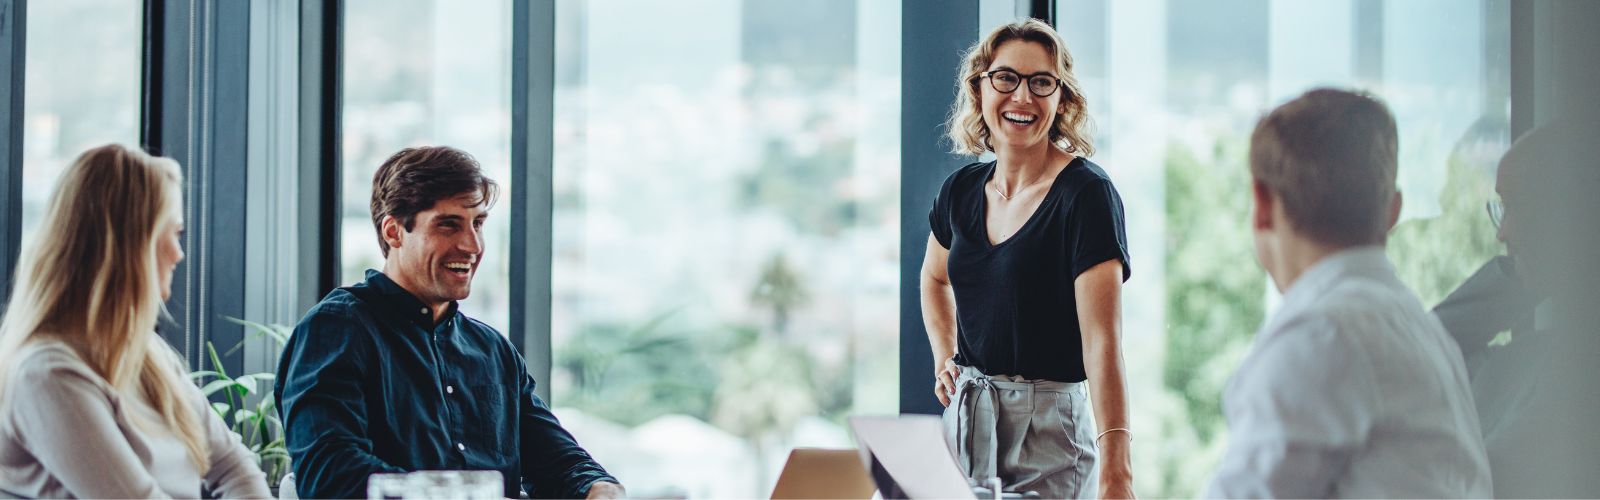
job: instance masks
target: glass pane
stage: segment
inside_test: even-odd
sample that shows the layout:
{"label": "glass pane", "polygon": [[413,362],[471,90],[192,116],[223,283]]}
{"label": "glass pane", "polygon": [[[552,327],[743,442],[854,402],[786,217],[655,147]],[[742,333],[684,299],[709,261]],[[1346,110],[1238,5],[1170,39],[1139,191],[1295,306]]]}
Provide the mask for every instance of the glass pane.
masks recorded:
{"label": "glass pane", "polygon": [[658,2],[558,1],[553,292],[553,401],[559,416],[589,450],[638,496],[766,497],[792,446],[852,447],[843,417],[860,413],[895,413],[898,402],[899,159],[900,2],[858,1],[701,0]]}
{"label": "glass pane", "polygon": [[347,0],[346,8],[343,103],[343,155],[341,283],[362,281],[366,269],[382,269],[383,261],[370,211],[372,175],[384,160],[402,148],[427,145],[449,145],[473,154],[500,187],[501,201],[493,208],[485,226],[486,248],[469,298],[461,302],[461,311],[503,332],[509,327],[510,171],[510,0]]}
{"label": "glass pane", "polygon": [[1219,404],[1221,391],[1276,297],[1255,258],[1248,221],[1248,136],[1261,113],[1316,86],[1365,88],[1385,99],[1397,117],[1401,150],[1399,184],[1405,195],[1405,212],[1388,245],[1401,277],[1431,306],[1499,249],[1483,207],[1492,189],[1496,160],[1508,145],[1506,42],[1507,15],[1486,12],[1496,2],[1424,0],[1402,2],[1262,0],[1221,0],[1203,3],[1157,0],[1057,0],[1060,29],[1074,57],[1098,130],[1096,159],[1116,181],[1127,203],[1129,243],[1138,269],[1123,294],[1132,421],[1141,436],[1133,442],[1137,493],[1154,497],[1199,496],[1227,441]]}
{"label": "glass pane", "polygon": [[127,0],[64,0],[28,3],[23,131],[22,240],[29,242],[61,173],[84,150],[112,142],[137,146],[141,80],[140,53],[142,2]]}

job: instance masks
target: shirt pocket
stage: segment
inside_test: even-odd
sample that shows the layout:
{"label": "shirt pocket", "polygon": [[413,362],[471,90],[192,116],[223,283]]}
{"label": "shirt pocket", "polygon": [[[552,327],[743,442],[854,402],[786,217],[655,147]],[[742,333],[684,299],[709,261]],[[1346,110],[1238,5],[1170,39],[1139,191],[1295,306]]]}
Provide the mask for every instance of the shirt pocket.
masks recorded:
{"label": "shirt pocket", "polygon": [[490,454],[502,460],[508,460],[516,455],[519,441],[518,437],[516,401],[506,384],[494,384],[474,384],[467,387],[470,403],[461,409],[465,420],[464,427],[471,441]]}

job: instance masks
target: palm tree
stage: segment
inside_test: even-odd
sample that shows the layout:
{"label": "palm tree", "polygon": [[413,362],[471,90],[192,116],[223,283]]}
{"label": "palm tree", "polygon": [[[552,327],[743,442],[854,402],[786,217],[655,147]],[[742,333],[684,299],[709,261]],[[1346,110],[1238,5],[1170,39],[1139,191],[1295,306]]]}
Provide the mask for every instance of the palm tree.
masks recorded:
{"label": "palm tree", "polygon": [[788,264],[785,256],[780,253],[773,256],[764,267],[751,295],[751,300],[755,305],[771,309],[773,316],[773,330],[781,337],[787,333],[790,316],[793,311],[809,302],[809,295],[795,270]]}

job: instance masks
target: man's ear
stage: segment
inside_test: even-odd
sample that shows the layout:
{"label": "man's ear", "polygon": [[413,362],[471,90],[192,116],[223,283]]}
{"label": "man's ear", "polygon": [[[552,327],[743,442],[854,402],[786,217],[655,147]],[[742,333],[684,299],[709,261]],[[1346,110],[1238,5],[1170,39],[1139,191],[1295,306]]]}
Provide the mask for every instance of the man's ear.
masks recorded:
{"label": "man's ear", "polygon": [[1402,199],[1402,194],[1397,190],[1393,196],[1390,204],[1386,228],[1386,232],[1392,229],[1397,223],[1403,206]]}
{"label": "man's ear", "polygon": [[400,220],[390,215],[385,215],[380,221],[380,236],[391,250],[401,247],[403,239],[402,234],[405,230]]}
{"label": "man's ear", "polygon": [[1252,190],[1251,226],[1254,230],[1259,232],[1272,230],[1278,222],[1274,218],[1274,205],[1276,198],[1275,194],[1262,182],[1252,179],[1251,184]]}

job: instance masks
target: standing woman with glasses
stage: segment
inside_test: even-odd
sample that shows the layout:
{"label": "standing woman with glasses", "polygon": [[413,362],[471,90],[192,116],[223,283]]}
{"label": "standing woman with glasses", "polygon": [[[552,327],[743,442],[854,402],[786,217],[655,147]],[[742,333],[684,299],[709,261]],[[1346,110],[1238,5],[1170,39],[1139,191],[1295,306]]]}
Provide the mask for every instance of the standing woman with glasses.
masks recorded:
{"label": "standing woman with glasses", "polygon": [[947,125],[956,153],[975,155],[993,151],[997,161],[967,165],[946,178],[929,216],[931,231],[921,275],[921,304],[936,368],[931,385],[945,409],[945,432],[965,472],[982,486],[997,477],[1007,491],[1036,491],[1047,498],[1132,498],[1126,387],[1120,345],[1121,285],[1130,275],[1121,199],[1103,169],[1083,157],[1091,154],[1086,103],[1071,72],[1073,59],[1050,25],[1031,19],[999,27],[966,53],[959,75],[960,92]]}
{"label": "standing woman with glasses", "polygon": [[87,151],[65,172],[41,222],[36,240],[24,250],[0,330],[0,496],[35,498],[199,498],[204,486],[218,498],[271,496],[254,456],[211,409],[200,390],[187,379],[179,355],[154,332],[170,290],[174,268],[184,255],[179,243],[183,225],[178,164],[114,144]]}

